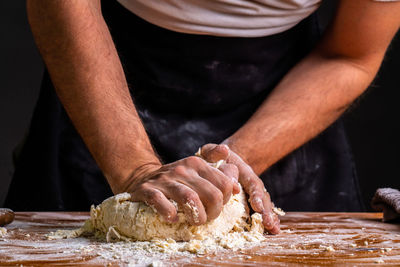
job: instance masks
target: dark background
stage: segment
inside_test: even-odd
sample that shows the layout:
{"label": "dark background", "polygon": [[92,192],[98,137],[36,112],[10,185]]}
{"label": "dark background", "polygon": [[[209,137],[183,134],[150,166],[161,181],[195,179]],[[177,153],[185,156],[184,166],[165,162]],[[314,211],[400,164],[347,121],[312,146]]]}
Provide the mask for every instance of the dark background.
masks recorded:
{"label": "dark background", "polygon": [[[379,73],[373,84],[345,115],[348,133],[353,150],[363,195],[366,204],[369,208],[369,201],[377,187],[387,187],[400,188],[399,159],[398,151],[400,147],[400,140],[396,137],[400,136],[400,122],[398,118],[398,111],[399,101],[396,97],[400,86],[400,34],[398,33],[389,50]],[[27,21],[24,0],[14,0],[12,1],[0,1],[0,207],[2,206],[12,174],[12,151],[26,132],[37,97],[43,72],[43,64],[33,42]],[[319,12],[323,25],[327,24],[336,1],[326,0]]]}

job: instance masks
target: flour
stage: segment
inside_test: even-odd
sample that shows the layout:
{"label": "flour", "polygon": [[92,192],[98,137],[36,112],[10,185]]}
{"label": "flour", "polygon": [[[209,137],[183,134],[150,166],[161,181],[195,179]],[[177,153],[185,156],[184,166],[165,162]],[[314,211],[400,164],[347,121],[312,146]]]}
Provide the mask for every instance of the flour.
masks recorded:
{"label": "flour", "polygon": [[[77,253],[85,255],[93,255],[93,253],[101,259],[108,261],[117,261],[127,266],[156,266],[162,261],[177,257],[186,260],[190,263],[192,257],[205,257],[219,253],[224,253],[228,254],[233,251],[241,251],[259,245],[266,239],[262,233],[249,231],[237,232],[233,231],[229,233],[212,237],[208,237],[202,240],[194,239],[190,241],[176,241],[170,238],[161,240],[143,241],[128,241],[106,242],[104,235],[95,232],[91,236],[80,229],[77,230],[61,230],[48,234],[48,238],[53,240],[70,238],[69,244],[74,244],[74,240],[80,244],[84,243],[85,239],[89,241],[86,245],[79,246],[73,250],[66,250],[65,253]],[[79,233],[86,237],[76,237]]]}
{"label": "flour", "polygon": [[285,216],[286,214],[282,209],[277,207],[273,207],[273,209],[272,209],[274,213],[275,213],[280,216]]}

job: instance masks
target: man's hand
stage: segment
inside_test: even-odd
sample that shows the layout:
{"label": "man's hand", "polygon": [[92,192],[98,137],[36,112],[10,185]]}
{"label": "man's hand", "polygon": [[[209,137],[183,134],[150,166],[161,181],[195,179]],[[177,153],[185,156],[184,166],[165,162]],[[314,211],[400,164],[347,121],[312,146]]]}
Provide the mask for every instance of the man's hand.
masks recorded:
{"label": "man's hand", "polygon": [[[183,210],[190,223],[194,225],[200,225],[219,216],[221,212],[223,205],[228,202],[232,194],[238,193],[240,189],[237,183],[238,175],[238,170],[234,164],[222,164],[218,169],[213,167],[207,162],[199,157],[191,156],[169,164],[163,165],[152,164],[142,166],[139,170],[135,171],[133,175],[127,182],[125,187],[120,190],[128,192],[132,195],[132,201],[142,201],[155,208],[160,215],[168,222],[176,222],[178,218],[176,208],[169,199],[174,200]],[[213,157],[217,161],[227,159],[227,154],[220,154]]]}
{"label": "man's hand", "polygon": [[243,187],[244,191],[249,195],[249,201],[253,210],[261,214],[263,219],[263,225],[268,232],[272,234],[278,234],[280,231],[280,222],[278,216],[273,211],[273,205],[271,202],[270,196],[266,190],[262,181],[254,172],[251,167],[247,164],[235,153],[225,145],[206,144],[201,149],[201,154],[203,158],[209,162],[217,162],[224,155],[227,163],[235,165],[238,169],[239,173],[239,181]]}

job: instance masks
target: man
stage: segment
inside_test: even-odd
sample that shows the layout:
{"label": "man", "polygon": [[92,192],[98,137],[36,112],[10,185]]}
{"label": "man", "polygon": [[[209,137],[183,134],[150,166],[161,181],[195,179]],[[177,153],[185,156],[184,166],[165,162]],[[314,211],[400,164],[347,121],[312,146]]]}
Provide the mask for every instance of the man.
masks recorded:
{"label": "man", "polygon": [[[279,220],[272,210],[273,205],[265,188],[265,183],[278,205],[290,210],[360,210],[361,206],[350,153],[340,121],[329,127],[368,86],[374,78],[390,42],[400,25],[400,1],[341,0],[332,23],[323,37],[319,39],[314,12],[319,4],[319,0],[201,1],[165,1],[123,0],[114,2],[85,1],[28,1],[28,16],[34,36],[49,73],[45,78],[28,137],[16,164],[16,170],[5,205],[17,210],[28,209],[74,210],[85,209],[114,193],[130,192],[134,201],[144,201],[153,206],[169,222],[176,221],[176,211],[169,198],[184,206],[192,205],[184,211],[192,224],[201,224],[216,217],[231,195],[238,192],[237,178],[248,196],[252,209],[262,214],[265,228],[272,233],[279,233]],[[226,161],[219,169],[213,168],[209,162]],[[201,158],[192,156],[201,145]],[[193,208],[198,211],[198,221],[193,213]]]}

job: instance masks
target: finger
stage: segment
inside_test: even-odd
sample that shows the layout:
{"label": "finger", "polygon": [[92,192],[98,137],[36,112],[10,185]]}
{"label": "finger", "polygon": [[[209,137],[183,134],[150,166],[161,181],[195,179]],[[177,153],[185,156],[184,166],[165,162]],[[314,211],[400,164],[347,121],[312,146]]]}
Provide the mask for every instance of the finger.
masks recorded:
{"label": "finger", "polygon": [[179,206],[183,209],[185,215],[190,224],[195,225],[199,225],[204,224],[207,220],[207,215],[204,207],[197,193],[192,189],[186,185],[175,181],[172,181],[170,184],[162,189],[167,197],[177,202]]}
{"label": "finger", "polygon": [[145,202],[149,206],[155,209],[167,222],[172,223],[178,220],[176,207],[168,200],[162,192],[156,189],[152,188],[144,188],[133,193],[131,193],[131,200],[135,202],[140,201]]}
{"label": "finger", "polygon": [[278,217],[272,210],[273,207],[268,192],[266,192],[264,185],[257,175],[253,174],[249,174],[242,179],[241,178],[243,187],[249,196],[249,201],[252,208],[255,212],[262,214],[264,227],[268,232],[272,234],[276,234],[280,232],[279,219]]}
{"label": "finger", "polygon": [[[269,212],[262,215],[264,228],[271,234],[279,234],[280,232],[280,221],[277,214],[276,214],[272,212]],[[266,225],[265,222],[268,222],[266,221],[270,221],[274,223]]]}
{"label": "finger", "polygon": [[239,175],[239,171],[236,165],[231,164],[223,163],[218,169],[224,173],[227,176],[233,179],[234,179],[235,182],[238,182]]}
{"label": "finger", "polygon": [[239,180],[242,186],[245,191],[249,196],[249,201],[252,208],[255,211],[262,214],[264,211],[263,194],[264,196],[264,187],[262,182],[254,172],[250,168],[246,168],[248,165],[238,161],[239,165],[235,164],[239,170]]}
{"label": "finger", "polygon": [[228,146],[224,145],[209,144],[205,144],[201,149],[201,157],[204,159],[208,162],[214,163],[219,161],[220,160],[227,160],[229,156],[229,150]]}
{"label": "finger", "polygon": [[262,214],[264,228],[270,233],[275,234],[279,233],[279,219],[277,215],[272,211],[273,206],[268,192],[266,192],[265,188],[261,180],[257,177],[254,181],[250,187],[249,193],[250,199],[249,197],[250,204],[254,211]]}
{"label": "finger", "polygon": [[249,165],[244,162],[238,155],[232,152],[228,162],[237,166],[239,173],[239,181],[245,191],[249,196],[250,205],[254,211],[263,214],[264,212],[264,186],[262,182]]}
{"label": "finger", "polygon": [[248,193],[249,197],[249,201],[251,206],[254,211],[259,213],[264,214],[265,210],[263,198],[264,198],[263,194],[264,194],[263,190],[259,188],[260,186],[256,180],[254,179],[252,180],[254,180],[252,184],[249,186],[245,187],[245,191]]}
{"label": "finger", "polygon": [[213,220],[218,217],[222,210],[223,204],[223,195],[221,191],[213,184],[209,181],[203,178],[193,171],[191,175],[185,179],[178,181],[185,185],[189,187],[197,193],[205,209],[207,216],[207,221]]}
{"label": "finger", "polygon": [[[209,166],[206,161],[198,157],[189,157],[184,159],[185,164],[188,168],[185,169],[191,169],[197,172],[197,174],[210,182],[222,192],[223,196],[223,204],[226,204],[229,200],[232,194],[233,188],[233,182],[231,178],[227,176],[221,171],[213,167]],[[191,177],[183,172],[180,172],[184,169],[176,166],[175,171],[177,173],[177,177],[181,176],[186,177]],[[195,173],[191,173],[192,176]]]}
{"label": "finger", "polygon": [[275,234],[279,233],[279,219],[277,215],[272,211],[272,204],[269,197],[268,193],[264,191],[264,185],[257,185],[259,182],[255,181],[253,186],[250,187],[249,197],[249,201],[251,206],[255,212],[262,214],[264,228],[271,234]]}
{"label": "finger", "polygon": [[235,153],[231,151],[230,156],[227,162],[233,164],[237,166],[239,171],[239,180],[245,192],[249,195],[249,199],[250,205],[254,211],[262,214],[263,220],[263,224],[266,230],[272,234],[276,234],[280,232],[280,224],[278,216],[272,211],[273,206],[271,202],[269,194],[266,191],[263,183],[259,177],[255,174],[251,167],[247,164]]}
{"label": "finger", "polygon": [[223,163],[219,168],[219,170],[223,172],[224,174],[232,179],[233,183],[233,188],[232,193],[235,194],[239,193],[240,191],[240,187],[238,182],[239,174],[238,167],[237,169],[236,165]]}
{"label": "finger", "polygon": [[263,220],[263,224],[265,228],[269,233],[274,234],[278,234],[280,231],[280,223],[278,215],[274,212],[273,211],[273,205],[270,199],[270,197],[269,193],[265,190],[263,190],[264,192],[263,202],[264,208]]}
{"label": "finger", "polygon": [[254,172],[252,168],[247,164],[235,153],[231,151],[230,156],[226,162],[227,164],[231,164],[236,166],[238,168],[239,176],[238,174],[240,184],[245,188],[246,186],[247,188],[250,186],[250,182],[255,178],[259,178],[258,177]]}
{"label": "finger", "polygon": [[211,183],[216,187],[219,189],[223,196],[223,204],[226,204],[229,200],[232,195],[233,190],[235,182],[233,180],[218,169],[208,166],[198,169],[198,173],[201,177],[205,179]]}

